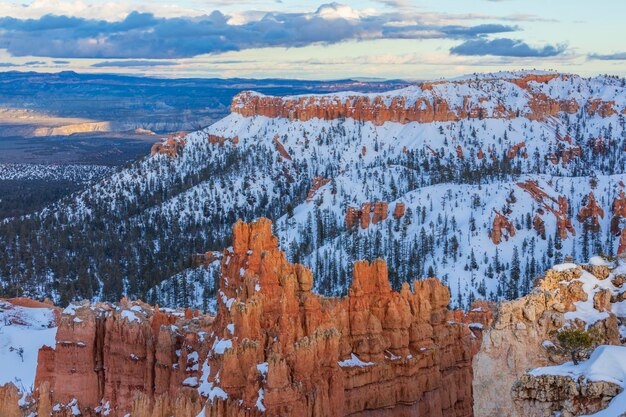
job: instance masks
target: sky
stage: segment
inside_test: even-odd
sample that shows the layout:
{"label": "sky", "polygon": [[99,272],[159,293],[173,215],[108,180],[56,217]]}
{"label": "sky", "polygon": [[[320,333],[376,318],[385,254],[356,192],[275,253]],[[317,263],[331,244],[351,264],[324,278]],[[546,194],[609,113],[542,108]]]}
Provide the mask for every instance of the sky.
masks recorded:
{"label": "sky", "polygon": [[110,0],[0,0],[0,70],[55,72],[69,70],[85,73],[112,73],[172,77],[224,77],[323,79],[358,78],[420,80],[446,78],[478,72],[526,69],[555,70],[589,76],[600,74],[626,76],[626,26],[623,22],[626,11],[626,0],[343,0],[325,3],[312,0],[148,0],[144,1]]}

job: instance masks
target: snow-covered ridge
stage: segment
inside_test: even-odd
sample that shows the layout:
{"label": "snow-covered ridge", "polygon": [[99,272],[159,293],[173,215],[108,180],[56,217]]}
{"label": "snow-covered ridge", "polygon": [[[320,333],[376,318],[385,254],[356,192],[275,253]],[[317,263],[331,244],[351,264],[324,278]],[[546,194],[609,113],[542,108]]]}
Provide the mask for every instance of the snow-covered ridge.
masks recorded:
{"label": "snow-covered ridge", "polygon": [[[510,118],[524,116],[533,119],[545,119],[559,112],[575,113],[584,108],[589,115],[599,113],[603,116],[626,112],[626,89],[623,79],[600,76],[587,79],[575,75],[532,71],[524,71],[471,76],[450,80],[427,82],[388,92],[371,94],[351,92],[314,95],[302,95],[279,97],[265,95],[250,91],[241,93],[234,98],[231,110],[246,116],[286,117],[291,119],[308,120],[312,118],[329,119],[348,117],[366,121],[374,120],[378,121],[419,122],[444,121],[472,118]],[[390,110],[392,114],[383,114]]]}

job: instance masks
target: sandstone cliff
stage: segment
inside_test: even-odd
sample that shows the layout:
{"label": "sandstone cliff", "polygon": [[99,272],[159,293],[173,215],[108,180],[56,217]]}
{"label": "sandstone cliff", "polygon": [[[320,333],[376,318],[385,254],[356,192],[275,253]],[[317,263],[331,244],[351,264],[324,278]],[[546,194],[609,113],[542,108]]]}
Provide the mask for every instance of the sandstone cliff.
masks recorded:
{"label": "sandstone cliff", "polygon": [[479,348],[482,330],[491,321],[491,310],[477,307],[470,313],[448,311],[449,289],[433,278],[404,285],[399,293],[391,289],[384,260],[355,263],[352,285],[346,298],[324,298],[312,292],[313,282],[312,272],[300,264],[290,264],[279,249],[269,220],[261,219],[251,224],[240,222],[234,226],[232,246],[223,252],[218,297],[218,313],[214,319],[191,311],[177,312],[123,299],[119,304],[72,304],[61,313],[55,346],[40,349],[35,384],[37,402],[21,410],[16,408],[18,393],[11,385],[0,389],[0,410],[8,415],[24,416],[35,411],[41,416],[70,416],[79,412],[84,416],[182,417],[271,416],[409,416],[472,417],[472,357]]}
{"label": "sandstone cliff", "polygon": [[[556,333],[567,324],[590,329],[602,344],[621,344],[620,331],[624,318],[620,309],[613,309],[613,303],[619,303],[624,297],[625,267],[595,257],[590,264],[580,266],[573,264],[559,265],[548,271],[531,293],[519,299],[502,303],[498,309],[494,323],[485,333],[480,351],[474,358],[474,414],[479,417],[545,415],[551,414],[527,414],[532,410],[539,409],[541,413],[566,408],[561,401],[567,400],[571,415],[581,415],[585,412],[602,407],[611,398],[604,394],[604,388],[595,396],[583,401],[581,392],[596,392],[600,388],[582,385],[575,381],[551,378],[536,379],[523,376],[528,369],[563,363],[570,359],[557,348]],[[605,387],[609,391],[616,393],[611,387]],[[514,385],[517,389],[512,393]]]}
{"label": "sandstone cliff", "polygon": [[[551,95],[550,85],[561,84],[567,89],[572,75],[524,73],[511,77],[433,82],[419,84],[390,94],[367,95],[363,94],[321,95],[282,97],[267,96],[251,92],[240,93],[233,100],[231,111],[247,117],[258,116],[306,121],[316,118],[327,120],[349,118],[381,125],[386,122],[408,123],[413,122],[425,123],[455,121],[471,118],[501,118],[510,119],[521,115],[531,120],[546,120],[563,112],[572,114],[583,110],[589,115],[608,117],[622,111],[613,100],[606,101],[596,96],[570,98],[575,95]],[[515,157],[521,146],[511,151],[510,157]],[[474,94],[468,94],[467,87],[475,89]],[[519,100],[510,100],[510,97],[523,97]]]}

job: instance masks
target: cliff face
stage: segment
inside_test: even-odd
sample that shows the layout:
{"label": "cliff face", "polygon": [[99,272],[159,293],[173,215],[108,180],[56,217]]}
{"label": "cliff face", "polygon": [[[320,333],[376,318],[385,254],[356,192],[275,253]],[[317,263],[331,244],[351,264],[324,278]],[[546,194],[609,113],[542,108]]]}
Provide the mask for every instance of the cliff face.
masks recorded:
{"label": "cliff face", "polygon": [[[160,413],[180,417],[195,416],[201,408],[201,402],[195,390],[186,387],[183,381],[199,370],[189,366],[192,352],[203,351],[201,340],[211,321],[207,318],[181,314],[165,313],[139,302],[133,303],[123,300],[119,305],[99,304],[70,305],[62,314],[54,349],[45,347],[40,350],[35,385],[38,389],[39,409],[46,404],[52,404],[52,411],[64,412],[75,407],[85,416],[101,415],[104,410],[111,410],[105,415],[122,416],[132,411],[132,416],[141,415],[142,410],[158,408]],[[195,403],[192,412],[186,413],[175,408],[176,399],[185,396],[187,402]],[[141,402],[137,397],[141,393]]]}
{"label": "cliff face", "polygon": [[232,250],[224,252],[223,276],[228,278],[220,282],[218,315],[214,326],[213,351],[209,353],[205,368],[211,370],[202,377],[202,390],[215,401],[207,403],[205,415],[217,416],[225,410],[228,415],[239,415],[241,408],[248,408],[250,415],[263,411],[268,415],[329,416],[390,415],[471,416],[471,341],[474,337],[467,325],[447,322],[449,290],[434,279],[415,282],[413,293],[407,285],[398,293],[391,290],[387,275],[386,264],[382,261],[355,263],[352,287],[345,299],[322,298],[312,292],[312,273],[302,265],[289,265],[271,233],[270,222],[262,219],[252,224],[239,223],[235,226]]}
{"label": "cliff face", "polygon": [[569,410],[567,415],[581,415],[586,412],[601,409],[611,397],[606,392],[616,392],[609,386],[587,386],[579,381],[563,378],[533,378],[523,375],[531,368],[564,363],[570,359],[557,349],[556,332],[568,323],[575,326],[586,327],[598,338],[598,343],[620,345],[620,328],[623,318],[619,309],[614,312],[611,305],[624,299],[624,268],[596,259],[591,264],[580,266],[569,264],[560,265],[548,271],[532,293],[519,299],[502,303],[491,327],[485,333],[480,351],[474,358],[474,405],[475,415],[480,417],[511,416],[544,416],[546,412]]}
{"label": "cliff face", "polygon": [[[118,304],[71,304],[61,316],[54,349],[45,347],[40,350],[35,384],[37,403],[30,407],[41,415],[65,416],[80,411],[83,415],[192,417],[199,416],[398,416],[421,415],[448,417],[472,417],[472,355],[478,350],[482,328],[491,321],[491,311],[477,308],[469,314],[447,311],[450,291],[434,278],[414,282],[413,292],[406,283],[400,292],[392,291],[383,260],[355,263],[352,285],[346,298],[325,298],[311,292],[313,281],[311,271],[299,264],[290,264],[278,247],[269,220],[261,219],[252,224],[238,223],[234,226],[233,246],[224,251],[218,297],[218,313],[214,319],[189,312],[162,311],[139,302],[122,301]],[[10,416],[16,413],[17,392],[9,385],[0,391],[0,410]]]}
{"label": "cliff face", "polygon": [[[510,119],[521,116],[533,120],[545,120],[562,112],[573,114],[582,109],[589,115],[608,117],[621,111],[612,100],[606,101],[591,94],[585,97],[575,93],[571,84],[573,77],[569,75],[525,73],[518,75],[471,80],[448,81],[424,83],[388,94],[374,95],[355,94],[298,96],[282,98],[247,92],[240,93],[233,100],[231,111],[247,117],[258,116],[304,121],[316,118],[326,120],[349,118],[381,125],[386,122],[408,123],[413,122],[425,123],[457,121],[470,118],[499,118]],[[571,95],[553,95],[550,86],[557,85],[572,89]],[[474,89],[474,93],[468,93],[468,89]],[[519,101],[511,98],[520,97]]]}

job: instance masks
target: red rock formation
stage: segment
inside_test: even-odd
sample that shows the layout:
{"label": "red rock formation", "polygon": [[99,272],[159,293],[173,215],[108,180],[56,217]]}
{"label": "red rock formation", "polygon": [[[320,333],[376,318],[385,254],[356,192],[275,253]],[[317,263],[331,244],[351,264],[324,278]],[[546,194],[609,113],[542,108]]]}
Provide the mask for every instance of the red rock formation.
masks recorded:
{"label": "red rock formation", "polygon": [[611,233],[615,235],[619,235],[621,227],[620,228],[621,219],[626,218],[626,195],[623,190],[620,190],[619,196],[615,198],[612,209],[613,214],[611,221]]}
{"label": "red rock formation", "polygon": [[319,176],[313,178],[313,182],[306,199],[307,203],[308,202],[312,201],[317,191],[318,190],[325,185],[330,182],[330,179]]}
{"label": "red rock formation", "polygon": [[571,220],[568,216],[569,203],[567,198],[563,196],[558,196],[558,210],[552,209],[551,210],[556,217],[557,221],[557,228],[560,236],[562,240],[566,240],[568,236],[568,232],[573,236],[577,235],[573,226]]}
{"label": "red rock formation", "polygon": [[208,142],[212,144],[214,144],[223,145],[225,141],[225,138],[221,136],[210,134],[208,136]]}
{"label": "red rock formation", "polygon": [[481,148],[477,154],[477,158],[480,160],[482,160],[484,156],[484,153]]}
{"label": "red rock formation", "polygon": [[[593,193],[594,192],[590,192],[587,198],[587,204],[581,208],[577,216],[578,221],[581,223],[585,223],[591,230],[596,232],[600,230],[599,218],[604,218],[604,211],[598,204]],[[591,220],[588,222],[589,218]]]}
{"label": "red rock formation", "polygon": [[567,239],[569,233],[575,236],[576,234],[568,214],[569,203],[567,198],[563,196],[559,196],[555,199],[544,191],[538,184],[536,181],[529,180],[523,183],[517,183],[518,186],[530,194],[532,198],[540,204],[543,209],[550,212],[556,217],[557,229],[560,236],[563,240]]}
{"label": "red rock formation", "polygon": [[388,213],[388,203],[384,202],[375,202],[373,206],[373,210],[372,223],[376,224],[383,220],[387,219]]}
{"label": "red rock formation", "polygon": [[[492,320],[489,311],[476,308],[467,317],[461,312],[448,312],[449,290],[434,278],[413,282],[414,291],[405,283],[399,293],[391,290],[383,260],[355,263],[349,296],[339,299],[321,297],[311,292],[313,281],[311,271],[300,264],[290,264],[280,250],[269,220],[261,219],[252,224],[238,223],[234,226],[232,247],[224,251],[218,295],[218,313],[214,321],[189,310],[183,315],[167,313],[139,302],[121,301],[119,305],[104,304],[73,306],[63,314],[57,336],[57,349],[41,349],[37,377],[39,415],[49,415],[53,403],[62,416],[69,415],[73,403],[85,417],[96,417],[106,409],[108,417],[121,417],[129,413],[134,417],[235,417],[276,416],[330,417],[366,415],[472,417],[472,357],[477,348],[478,322],[487,325]],[[17,399],[10,389],[0,389],[0,411],[11,410]]]}
{"label": "red rock formation", "polygon": [[[221,298],[213,331],[218,344],[227,339],[230,347],[221,354],[209,355],[210,374],[209,382],[217,385],[228,394],[228,401],[217,398],[207,404],[205,416],[237,415],[241,407],[249,408],[254,416],[260,400],[268,416],[426,415],[433,416],[471,416],[471,333],[466,325],[448,323],[446,307],[449,301],[449,291],[435,279],[414,282],[414,292],[405,284],[400,294],[391,290],[384,261],[359,262],[354,265],[353,282],[346,299],[328,299],[312,294],[312,273],[303,266],[289,264],[279,250],[269,221],[262,219],[252,224],[238,223],[235,227],[232,251],[226,251],[222,274],[229,279],[220,283]],[[232,323],[234,334],[227,330]]]}
{"label": "red rock formation", "polygon": [[21,396],[16,387],[12,384],[7,384],[0,387],[0,414],[3,417],[21,417],[20,409],[18,405],[18,402]]}
{"label": "red rock formation", "polygon": [[166,155],[173,158],[177,157],[184,147],[186,142],[184,138],[186,133],[177,133],[160,142],[154,144],[151,149],[151,156],[157,154],[161,154]]}
{"label": "red rock formation", "polygon": [[533,227],[539,236],[545,236],[545,223],[541,217],[537,214],[533,217]]}
{"label": "red rock formation", "polygon": [[405,214],[406,207],[404,203],[399,202],[397,203],[396,203],[393,214],[394,219],[398,219],[402,218]]}
{"label": "red rock formation", "polygon": [[503,236],[507,241],[510,236],[511,237],[515,236],[515,228],[512,222],[507,219],[503,214],[498,211],[494,210],[496,214],[493,223],[491,233],[491,238],[493,243],[497,245],[501,243]]}
{"label": "red rock formation", "polygon": [[[44,347],[40,350],[35,384],[41,393],[41,386],[49,387],[51,403],[68,404],[75,399],[83,415],[94,416],[98,407],[108,402],[112,408],[111,417],[121,417],[133,410],[136,393],[142,392],[151,403],[161,402],[160,397],[175,398],[186,391],[195,391],[182,384],[187,377],[200,374],[198,368],[190,367],[192,352],[205,352],[209,348],[202,344],[198,334],[203,330],[208,330],[211,321],[202,317],[189,320],[161,312],[158,308],[153,309],[143,303],[130,303],[123,299],[118,307],[102,304],[77,306],[68,314],[63,315],[57,332],[55,349]],[[200,399],[196,398],[196,415],[201,409]],[[183,416],[167,408],[167,415]],[[183,325],[187,330],[181,332]]]}
{"label": "red rock formation", "polygon": [[595,115],[599,115],[603,117],[609,117],[617,113],[614,107],[616,102],[612,101],[608,102],[602,100],[598,98],[587,102],[585,105],[585,109],[588,115],[592,116]]}
{"label": "red rock formation", "polygon": [[[507,157],[508,159],[512,159],[516,157],[520,151],[526,147],[525,142],[521,142],[517,144],[512,146],[507,152]],[[529,157],[528,156],[525,151],[522,156],[525,158]]]}
{"label": "red rock formation", "polygon": [[[557,77],[568,78],[566,75],[551,74],[547,75],[528,74],[518,78],[499,80],[503,82],[510,82],[526,90],[529,96],[528,103],[529,109],[512,104],[508,105],[503,103],[492,106],[487,97],[479,97],[478,104],[468,96],[464,96],[461,105],[451,105],[436,87],[440,84],[465,84],[473,81],[445,81],[420,84],[423,93],[414,100],[399,96],[395,97],[358,95],[348,96],[303,96],[288,98],[265,96],[250,92],[242,92],[234,98],[230,111],[247,116],[261,116],[306,121],[316,118],[327,120],[346,118],[372,122],[378,125],[388,122],[408,123],[413,122],[423,123],[457,121],[469,118],[513,118],[519,115],[534,120],[545,120],[564,112],[572,114],[579,111],[579,103],[573,99],[561,100],[552,98],[534,88],[532,83],[546,83]],[[614,103],[596,99],[584,105],[588,113],[606,117],[615,113]],[[494,80],[483,80],[488,83]]]}
{"label": "red rock formation", "polygon": [[282,143],[277,139],[279,139],[278,135],[274,135],[273,141],[279,153],[283,158],[288,160],[292,160],[291,156],[289,154],[286,150]]}
{"label": "red rock formation", "polygon": [[360,225],[361,229],[367,229],[369,226],[371,219],[371,204],[370,202],[366,202],[362,204],[360,212]]}
{"label": "red rock formation", "polygon": [[460,159],[464,159],[464,155],[462,147],[459,145],[457,145],[456,150],[457,157]]}
{"label": "red rock formation", "polygon": [[192,267],[196,267],[201,266],[207,267],[211,264],[217,260],[221,258],[221,253],[216,251],[207,251],[206,253],[194,254],[192,256]]}
{"label": "red rock formation", "polygon": [[371,223],[376,224],[384,220],[388,217],[388,203],[384,202],[373,202],[375,203],[366,202],[362,204],[360,209],[352,207],[347,207],[345,220],[346,228],[354,227],[359,222],[361,229],[367,229]]}
{"label": "red rock formation", "polygon": [[355,226],[359,222],[360,216],[360,210],[357,208],[351,207],[347,207],[346,209],[345,224],[346,228],[349,229]]}

